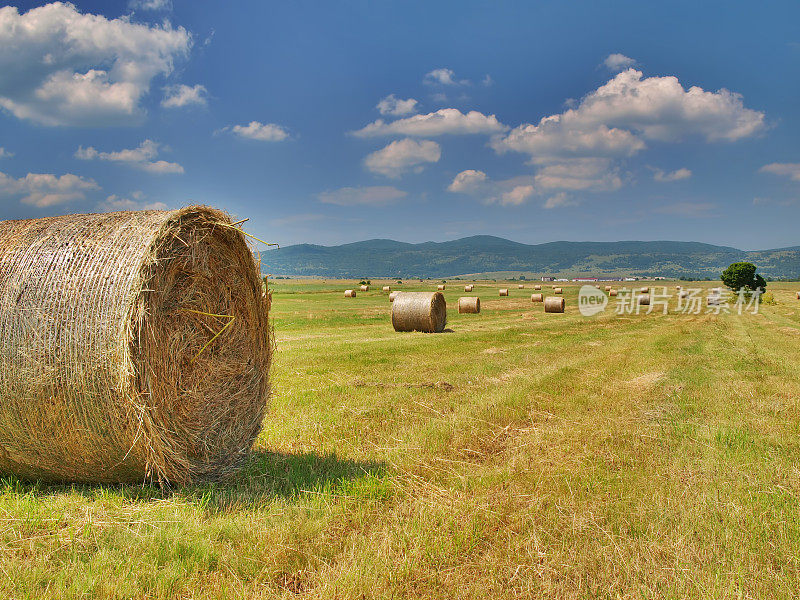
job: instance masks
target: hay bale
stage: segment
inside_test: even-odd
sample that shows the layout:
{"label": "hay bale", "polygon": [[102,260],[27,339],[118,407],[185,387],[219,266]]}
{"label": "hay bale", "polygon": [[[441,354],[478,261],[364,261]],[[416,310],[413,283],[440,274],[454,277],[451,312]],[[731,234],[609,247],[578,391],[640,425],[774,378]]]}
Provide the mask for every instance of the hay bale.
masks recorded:
{"label": "hay bale", "polygon": [[643,287],[639,290],[641,294],[648,294],[649,292],[649,287]]}
{"label": "hay bale", "polygon": [[389,300],[390,302],[394,302],[395,299],[400,292],[398,291],[394,291],[389,294]]}
{"label": "hay bale", "polygon": [[685,290],[681,290],[679,293],[679,297],[682,298],[686,298],[689,296],[689,292]]}
{"label": "hay bale", "polygon": [[541,284],[535,284],[534,286],[534,290],[541,290],[542,288]]}
{"label": "hay bale", "polygon": [[392,325],[396,331],[419,331],[431,333],[444,331],[446,323],[446,302],[444,296],[439,292],[405,292],[395,297],[392,308]]}
{"label": "hay bale", "polygon": [[610,285],[606,285],[604,288],[604,291],[608,292],[611,291],[612,287]]}
{"label": "hay bale", "polygon": [[383,292],[389,292],[391,291],[391,287],[389,286],[383,286],[382,289]]}
{"label": "hay bale", "polygon": [[543,302],[543,294],[541,293],[535,293],[531,295],[531,302]]}
{"label": "hay bale", "polygon": [[438,291],[443,291],[446,289],[446,285],[442,284],[436,286]]}
{"label": "hay bale", "polygon": [[638,297],[638,304],[641,305],[650,305],[650,298],[649,294],[643,294]]}
{"label": "hay bale", "polygon": [[355,298],[356,296],[356,291],[351,289],[347,289],[349,290],[345,290],[344,295],[345,298]]}
{"label": "hay bale", "polygon": [[562,288],[558,287],[556,287],[553,289],[553,293],[556,294],[562,294],[563,292]]}
{"label": "hay bale", "polygon": [[460,297],[458,301],[458,313],[480,313],[480,299],[477,297]]}
{"label": "hay bale", "polygon": [[469,284],[464,286],[464,291],[467,292],[472,292],[474,288],[474,286],[473,284]]}
{"label": "hay bale", "polygon": [[800,300],[800,291],[798,291],[797,294],[797,299]]}
{"label": "hay bale", "polygon": [[499,289],[499,296],[508,296],[509,294],[508,289],[506,288],[501,288],[503,289]]}
{"label": "hay bale", "polygon": [[609,292],[609,296],[611,297],[615,297],[618,295],[618,291],[615,289],[611,289]]}
{"label": "hay bale", "polygon": [[546,313],[563,313],[565,308],[565,301],[563,297],[556,297],[550,296],[545,299],[544,304],[544,308]]}
{"label": "hay bale", "polygon": [[360,286],[360,290],[361,292],[365,292],[369,291],[369,285],[362,285]]}
{"label": "hay bale", "polygon": [[518,284],[518,289],[524,289],[524,284]]}
{"label": "hay bale", "polygon": [[267,305],[258,268],[242,234],[222,211],[196,206],[173,211],[120,212],[0,222],[0,466],[0,471],[23,477],[59,481],[183,484],[218,479],[240,467],[260,430],[269,397],[268,373],[271,355]]}

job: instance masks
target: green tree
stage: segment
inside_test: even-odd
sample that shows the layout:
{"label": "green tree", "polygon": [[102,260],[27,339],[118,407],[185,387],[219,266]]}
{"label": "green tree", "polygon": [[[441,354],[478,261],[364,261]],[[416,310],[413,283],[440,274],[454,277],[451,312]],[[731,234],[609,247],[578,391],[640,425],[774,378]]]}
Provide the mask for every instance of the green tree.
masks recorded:
{"label": "green tree", "polygon": [[763,291],[766,287],[766,282],[761,275],[756,274],[757,267],[753,264],[748,262],[738,262],[730,264],[722,273],[721,278],[724,284],[736,292],[743,288],[751,291],[759,288]]}

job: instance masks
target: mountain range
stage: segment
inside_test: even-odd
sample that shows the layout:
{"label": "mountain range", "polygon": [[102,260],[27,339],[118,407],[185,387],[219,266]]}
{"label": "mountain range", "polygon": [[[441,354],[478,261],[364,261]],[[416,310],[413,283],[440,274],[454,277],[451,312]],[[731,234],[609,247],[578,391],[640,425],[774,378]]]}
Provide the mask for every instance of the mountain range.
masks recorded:
{"label": "mountain range", "polygon": [[300,244],[261,252],[262,272],[279,276],[360,278],[364,277],[433,278],[464,276],[510,277],[523,275],[529,278],[545,275],[562,276],[653,276],[697,278],[718,278],[722,270],[732,262],[747,261],[755,263],[761,274],[769,278],[800,278],[800,246],[770,250],[748,251],[696,242],[655,241],[583,242],[557,242],[529,245],[493,236],[480,235],[444,242],[407,243],[384,239],[376,239],[334,246]]}

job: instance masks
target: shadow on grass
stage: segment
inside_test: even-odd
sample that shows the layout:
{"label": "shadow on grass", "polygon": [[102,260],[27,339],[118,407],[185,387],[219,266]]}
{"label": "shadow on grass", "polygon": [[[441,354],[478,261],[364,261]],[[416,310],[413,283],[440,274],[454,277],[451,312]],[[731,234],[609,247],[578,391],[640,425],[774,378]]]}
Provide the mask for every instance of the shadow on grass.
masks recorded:
{"label": "shadow on grass", "polygon": [[246,509],[278,500],[291,503],[306,497],[337,499],[345,497],[378,499],[389,494],[386,465],[381,462],[340,459],[335,454],[289,453],[254,451],[248,461],[239,472],[224,481],[161,490],[157,485],[52,483],[39,481],[30,482],[6,475],[0,481],[0,494],[12,493],[30,496],[40,499],[63,494],[77,494],[93,500],[116,499],[138,502],[171,500],[196,504],[211,514]]}

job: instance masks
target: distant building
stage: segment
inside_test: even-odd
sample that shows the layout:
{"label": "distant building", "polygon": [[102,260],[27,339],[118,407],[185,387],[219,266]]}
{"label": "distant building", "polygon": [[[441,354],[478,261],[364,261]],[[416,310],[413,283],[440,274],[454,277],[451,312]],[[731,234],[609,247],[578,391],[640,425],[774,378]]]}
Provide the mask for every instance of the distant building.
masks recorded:
{"label": "distant building", "polygon": [[544,276],[540,279],[543,281],[551,281],[549,282],[555,281],[555,278],[553,277],[548,277]]}
{"label": "distant building", "polygon": [[581,277],[579,278],[575,278],[571,281],[576,282],[596,282],[600,280],[596,277]]}

